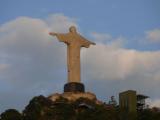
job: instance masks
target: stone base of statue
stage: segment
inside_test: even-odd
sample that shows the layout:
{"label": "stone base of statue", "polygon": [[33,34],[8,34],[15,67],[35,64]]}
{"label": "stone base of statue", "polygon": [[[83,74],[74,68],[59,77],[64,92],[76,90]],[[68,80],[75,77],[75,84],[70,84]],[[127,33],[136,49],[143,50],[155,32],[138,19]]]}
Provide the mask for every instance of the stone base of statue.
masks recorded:
{"label": "stone base of statue", "polygon": [[85,88],[83,84],[82,83],[74,82],[68,82],[70,83],[66,83],[64,86],[64,92],[83,92],[84,93],[85,92]]}
{"label": "stone base of statue", "polygon": [[54,102],[62,97],[63,98],[64,98],[72,102],[73,100],[73,102],[81,98],[88,99],[93,101],[98,104],[103,104],[103,102],[102,102],[97,99],[95,94],[90,92],[85,92],[84,85],[82,83],[70,82],[71,83],[66,83],[64,86],[64,92],[62,93],[56,93],[52,94],[49,96],[47,97]]}
{"label": "stone base of statue", "polygon": [[84,92],[86,93],[78,92],[74,93],[76,92],[65,92],[61,94],[57,93],[53,94],[48,97],[50,100],[55,101],[61,97],[65,98],[70,101],[75,101],[80,98],[84,98],[95,101],[98,103],[99,102],[96,97],[96,95],[90,92]]}

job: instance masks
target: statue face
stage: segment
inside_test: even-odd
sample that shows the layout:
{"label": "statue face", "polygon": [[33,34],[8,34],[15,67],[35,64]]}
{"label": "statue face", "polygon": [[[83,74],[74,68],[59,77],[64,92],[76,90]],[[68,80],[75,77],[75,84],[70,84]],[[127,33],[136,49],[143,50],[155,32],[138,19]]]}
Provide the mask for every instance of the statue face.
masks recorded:
{"label": "statue face", "polygon": [[75,33],[76,33],[76,27],[72,26],[69,28],[69,30],[70,32]]}

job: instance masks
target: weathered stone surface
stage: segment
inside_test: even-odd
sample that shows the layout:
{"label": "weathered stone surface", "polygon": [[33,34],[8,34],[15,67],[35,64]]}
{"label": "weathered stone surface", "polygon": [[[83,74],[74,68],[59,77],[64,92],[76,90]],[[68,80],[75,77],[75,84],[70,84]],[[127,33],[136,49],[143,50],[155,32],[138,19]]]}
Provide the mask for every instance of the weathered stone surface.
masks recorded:
{"label": "weathered stone surface", "polygon": [[64,42],[67,46],[67,60],[68,76],[68,82],[80,82],[81,78],[80,77],[80,51],[81,47],[83,47],[88,48],[91,44],[94,45],[96,44],[92,42],[83,37],[79,34],[76,32],[76,28],[73,26],[69,28],[69,33],[64,34],[51,32],[50,35],[54,36],[58,37],[57,38],[60,42]]}
{"label": "weathered stone surface", "polygon": [[67,46],[67,59],[68,77],[68,82],[64,87],[64,92],[63,94],[59,94],[57,93],[47,97],[53,101],[61,97],[63,97],[71,101],[74,101],[82,97],[82,98],[86,98],[92,100],[97,100],[95,95],[94,94],[89,92],[85,92],[84,85],[79,81],[81,81],[80,70],[80,51],[82,47],[88,48],[90,45],[94,45],[96,44],[92,42],[83,37],[79,34],[76,32],[76,28],[73,26],[72,25],[69,29],[69,33],[61,34],[63,33],[57,33],[51,32],[50,35],[54,36],[58,37],[57,38],[60,42],[64,42]]}
{"label": "weathered stone surface", "polygon": [[78,93],[70,92],[66,92],[61,94],[56,93],[49,96],[48,98],[52,100],[52,101],[56,101],[58,98],[63,97],[69,100],[70,101],[75,101],[80,98],[85,98],[96,101],[97,99],[95,95],[95,94],[88,92],[84,93],[78,92],[80,93],[76,92]]}
{"label": "weathered stone surface", "polygon": [[66,83],[64,86],[64,92],[85,92],[85,89],[83,84],[82,83],[72,82],[68,82],[70,83]]}

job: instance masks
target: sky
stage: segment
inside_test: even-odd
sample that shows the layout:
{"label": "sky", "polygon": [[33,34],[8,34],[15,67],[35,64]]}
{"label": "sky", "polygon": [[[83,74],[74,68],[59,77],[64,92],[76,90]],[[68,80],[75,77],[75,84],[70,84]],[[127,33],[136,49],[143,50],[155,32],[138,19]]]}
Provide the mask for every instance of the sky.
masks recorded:
{"label": "sky", "polygon": [[55,93],[62,93],[64,84],[67,82],[66,47],[66,46],[58,41],[55,37],[49,36],[48,32],[55,32],[64,33],[68,32],[68,28],[73,25],[77,27],[77,31],[83,36],[89,40],[95,42],[96,46],[91,46],[88,49],[84,48],[81,51],[81,80],[85,85],[85,89],[90,92],[95,93],[98,99],[106,102],[110,100],[110,96],[114,95],[117,100],[120,92],[131,89],[132,90],[136,90],[138,94],[144,94],[150,97],[147,102],[151,106],[156,106],[160,107],[160,61],[160,1],[158,0],[11,0],[0,0],[0,113],[10,108],[14,108],[22,111],[32,98],[41,94],[45,96]]}

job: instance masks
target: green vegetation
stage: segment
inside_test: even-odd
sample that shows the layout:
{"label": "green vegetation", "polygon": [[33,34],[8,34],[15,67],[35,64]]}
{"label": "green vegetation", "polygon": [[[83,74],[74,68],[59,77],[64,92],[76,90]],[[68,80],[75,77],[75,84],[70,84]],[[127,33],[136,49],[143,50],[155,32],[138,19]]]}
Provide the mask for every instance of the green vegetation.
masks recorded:
{"label": "green vegetation", "polygon": [[13,109],[8,109],[10,110],[7,110],[3,113],[2,113],[0,117],[1,119],[0,120],[22,120],[23,117],[22,116],[17,110]]}
{"label": "green vegetation", "polygon": [[17,110],[11,109],[7,110],[3,113],[0,116],[0,120],[125,120],[126,115],[127,116],[127,120],[160,120],[160,112],[156,109],[149,109],[141,111],[138,112],[137,118],[133,117],[135,115],[130,114],[126,114],[125,110],[121,110],[116,106],[110,106],[106,104],[96,104],[95,101],[92,101],[88,99],[81,98],[74,102],[71,102],[66,99],[61,97],[56,101],[54,102],[49,99],[44,97],[45,96],[37,96],[39,97],[34,97],[22,112],[23,113],[19,113]]}

